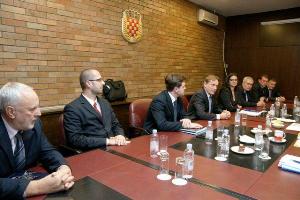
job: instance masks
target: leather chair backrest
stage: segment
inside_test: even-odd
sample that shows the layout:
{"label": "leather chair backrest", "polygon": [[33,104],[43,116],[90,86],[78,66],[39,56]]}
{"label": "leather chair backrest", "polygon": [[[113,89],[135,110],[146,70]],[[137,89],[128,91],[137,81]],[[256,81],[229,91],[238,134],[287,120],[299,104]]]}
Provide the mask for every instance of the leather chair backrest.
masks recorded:
{"label": "leather chair backrest", "polygon": [[65,133],[64,128],[64,122],[63,124],[64,117],[63,112],[61,115],[60,113],[59,120],[59,133],[58,138],[59,136],[60,145],[65,145],[66,143]]}
{"label": "leather chair backrest", "polygon": [[130,104],[129,109],[129,124],[131,127],[142,128],[143,128],[144,122],[146,118],[147,114],[150,104],[152,101],[152,99],[137,99],[139,100],[135,100]]}
{"label": "leather chair backrest", "polygon": [[187,113],[189,102],[186,96],[182,96],[181,99],[182,99],[184,108]]}

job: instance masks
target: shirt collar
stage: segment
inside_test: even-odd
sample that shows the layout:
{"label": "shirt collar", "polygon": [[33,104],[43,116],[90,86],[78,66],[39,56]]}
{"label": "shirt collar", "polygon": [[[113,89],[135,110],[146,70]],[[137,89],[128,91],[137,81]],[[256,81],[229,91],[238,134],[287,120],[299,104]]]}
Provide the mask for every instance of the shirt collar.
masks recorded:
{"label": "shirt collar", "polygon": [[86,96],[82,93],[83,97],[93,106],[95,102],[98,104],[97,99],[96,97],[96,100],[94,100]]}
{"label": "shirt collar", "polygon": [[206,96],[207,94],[208,99],[212,97],[212,95],[208,94],[205,89]]}
{"label": "shirt collar", "polygon": [[3,121],[9,136],[10,140],[14,140],[13,139],[18,132],[19,131],[15,129],[9,125],[9,124],[1,114],[1,116]]}
{"label": "shirt collar", "polygon": [[175,98],[169,91],[168,93],[171,99],[172,103],[173,105],[174,103],[175,102],[177,98]]}

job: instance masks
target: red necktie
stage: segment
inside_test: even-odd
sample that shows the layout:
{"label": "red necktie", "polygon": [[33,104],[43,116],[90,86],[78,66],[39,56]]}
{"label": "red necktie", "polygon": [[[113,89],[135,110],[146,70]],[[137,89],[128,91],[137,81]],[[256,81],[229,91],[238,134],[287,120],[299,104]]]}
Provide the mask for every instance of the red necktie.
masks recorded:
{"label": "red necktie", "polygon": [[94,102],[93,106],[96,111],[101,115],[99,116],[102,116],[101,111],[98,109],[97,104],[98,103]]}

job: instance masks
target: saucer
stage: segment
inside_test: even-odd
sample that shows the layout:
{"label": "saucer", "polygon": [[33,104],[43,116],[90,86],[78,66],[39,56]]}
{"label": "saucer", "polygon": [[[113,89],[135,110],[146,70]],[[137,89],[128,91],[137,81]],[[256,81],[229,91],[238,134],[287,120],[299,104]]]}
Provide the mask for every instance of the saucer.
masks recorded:
{"label": "saucer", "polygon": [[284,137],[281,141],[276,141],[274,137],[269,137],[269,140],[274,143],[280,143],[278,144],[285,143],[287,141]]}
{"label": "saucer", "polygon": [[233,146],[229,149],[231,149],[231,151],[235,152],[235,153],[247,155],[250,154],[252,154],[256,151],[254,150],[253,149],[246,146],[244,150],[245,151],[237,151],[239,150],[239,146]]}
{"label": "saucer", "polygon": [[[263,134],[269,134],[267,133],[272,132],[272,130],[263,129],[263,131],[262,129]],[[254,128],[249,131],[255,134],[256,132],[257,134],[258,129],[259,128]]]}
{"label": "saucer", "polygon": [[255,143],[255,139],[251,137],[250,137],[247,135],[240,135],[239,140],[240,142],[248,144],[254,144]]}

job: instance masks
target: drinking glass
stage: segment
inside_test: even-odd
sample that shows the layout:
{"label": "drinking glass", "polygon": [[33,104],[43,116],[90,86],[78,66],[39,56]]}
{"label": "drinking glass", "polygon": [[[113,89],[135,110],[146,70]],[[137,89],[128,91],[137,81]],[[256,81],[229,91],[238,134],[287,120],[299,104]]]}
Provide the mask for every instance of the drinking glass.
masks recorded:
{"label": "drinking glass", "polygon": [[215,158],[216,160],[221,161],[225,161],[227,160],[226,153],[226,138],[224,137],[222,137],[218,139],[217,144],[217,154]]}
{"label": "drinking glass", "polygon": [[172,181],[173,184],[178,186],[182,186],[187,184],[187,179],[186,181],[183,177],[183,167],[185,163],[185,159],[182,157],[176,157],[176,167],[175,176],[173,180]]}
{"label": "drinking glass", "polygon": [[167,152],[168,142],[168,136],[166,135],[160,135],[159,138],[159,151],[162,152]]}
{"label": "drinking glass", "polygon": [[157,179],[162,180],[170,180],[171,178],[171,176],[169,174],[169,153],[166,151],[161,151],[159,155],[160,159],[160,164],[159,171],[157,177]]}
{"label": "drinking glass", "polygon": [[259,158],[263,159],[264,160],[272,159],[271,158],[269,155],[269,150],[270,142],[268,137],[264,137],[266,138],[263,138],[263,144],[262,149],[260,153]]}
{"label": "drinking glass", "polygon": [[223,136],[224,126],[223,127],[222,125],[218,127],[217,130],[217,137],[214,139],[217,140]]}
{"label": "drinking glass", "polygon": [[242,123],[241,121],[242,126],[246,127],[247,125],[247,115],[246,114],[242,114],[241,117],[241,119]]}

